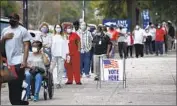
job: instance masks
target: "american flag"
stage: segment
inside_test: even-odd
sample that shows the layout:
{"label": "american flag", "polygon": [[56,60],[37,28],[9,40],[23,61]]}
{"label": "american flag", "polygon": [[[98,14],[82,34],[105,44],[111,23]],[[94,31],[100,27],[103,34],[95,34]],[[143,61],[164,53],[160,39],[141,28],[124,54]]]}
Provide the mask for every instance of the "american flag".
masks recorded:
{"label": "american flag", "polygon": [[119,68],[116,60],[103,60],[104,68]]}

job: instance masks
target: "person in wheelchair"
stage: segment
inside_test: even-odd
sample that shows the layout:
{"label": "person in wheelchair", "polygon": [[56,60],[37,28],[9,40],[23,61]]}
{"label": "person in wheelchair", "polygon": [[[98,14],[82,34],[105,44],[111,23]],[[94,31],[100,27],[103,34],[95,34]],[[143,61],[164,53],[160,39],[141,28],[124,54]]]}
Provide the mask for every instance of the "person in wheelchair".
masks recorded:
{"label": "person in wheelchair", "polygon": [[32,53],[29,53],[28,62],[28,67],[25,73],[26,77],[26,81],[28,84],[27,91],[27,95],[28,99],[31,99],[30,93],[30,89],[31,83],[32,78],[34,78],[34,101],[38,101],[39,99],[39,94],[42,83],[43,77],[44,76],[46,75],[46,68],[45,66],[49,64],[49,60],[47,56],[48,55],[45,55],[41,49],[42,47],[42,42],[38,41],[34,41],[32,44]]}

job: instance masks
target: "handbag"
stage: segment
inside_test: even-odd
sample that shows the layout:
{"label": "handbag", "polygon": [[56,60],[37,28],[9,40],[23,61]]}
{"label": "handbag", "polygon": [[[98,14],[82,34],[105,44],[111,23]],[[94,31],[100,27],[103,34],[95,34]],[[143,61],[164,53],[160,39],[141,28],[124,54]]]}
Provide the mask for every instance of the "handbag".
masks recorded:
{"label": "handbag", "polygon": [[0,83],[6,83],[12,80],[14,80],[18,78],[18,77],[15,70],[15,66],[8,66],[6,58],[3,58],[0,54]]}

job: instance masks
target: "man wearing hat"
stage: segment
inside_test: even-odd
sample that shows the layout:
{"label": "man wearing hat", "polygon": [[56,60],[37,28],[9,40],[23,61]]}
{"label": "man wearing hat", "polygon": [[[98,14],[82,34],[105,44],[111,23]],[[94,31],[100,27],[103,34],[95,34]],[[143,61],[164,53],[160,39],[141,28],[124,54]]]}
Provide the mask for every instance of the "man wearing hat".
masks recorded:
{"label": "man wearing hat", "polygon": [[14,67],[15,69],[16,75],[17,73],[18,78],[14,80],[8,82],[9,90],[9,98],[12,105],[28,105],[28,103],[27,101],[23,101],[21,100],[22,90],[22,84],[25,77],[24,70],[27,65],[27,61],[29,49],[30,34],[28,33],[27,29],[20,25],[19,26],[19,22],[20,18],[18,14],[14,13],[9,17],[10,19],[9,24],[11,25],[6,28],[3,29],[1,35],[1,40],[4,41],[5,41],[5,48],[8,65]]}

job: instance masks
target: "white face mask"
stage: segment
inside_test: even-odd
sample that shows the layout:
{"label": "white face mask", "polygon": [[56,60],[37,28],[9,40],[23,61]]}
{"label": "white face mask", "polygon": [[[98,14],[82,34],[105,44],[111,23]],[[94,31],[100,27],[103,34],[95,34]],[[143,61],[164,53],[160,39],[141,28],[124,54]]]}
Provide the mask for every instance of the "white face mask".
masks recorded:
{"label": "white face mask", "polygon": [[56,28],[56,30],[55,28],[56,32],[60,33],[61,32],[61,28]]}
{"label": "white face mask", "polygon": [[36,47],[32,47],[32,52],[34,53],[38,52],[38,49]]}
{"label": "white face mask", "polygon": [[160,28],[160,26],[156,27],[159,28]]}
{"label": "white face mask", "polygon": [[139,27],[140,26],[136,26],[135,30],[136,28],[138,31]]}
{"label": "white face mask", "polygon": [[72,29],[68,29],[66,30],[69,35],[72,31]]}
{"label": "white face mask", "polygon": [[86,26],[81,26],[81,30],[83,30],[83,32],[86,28]]}

